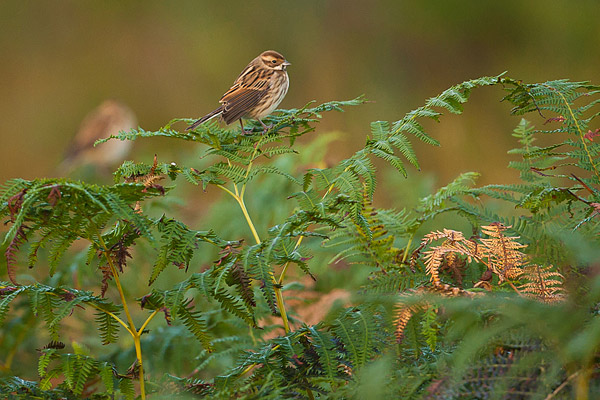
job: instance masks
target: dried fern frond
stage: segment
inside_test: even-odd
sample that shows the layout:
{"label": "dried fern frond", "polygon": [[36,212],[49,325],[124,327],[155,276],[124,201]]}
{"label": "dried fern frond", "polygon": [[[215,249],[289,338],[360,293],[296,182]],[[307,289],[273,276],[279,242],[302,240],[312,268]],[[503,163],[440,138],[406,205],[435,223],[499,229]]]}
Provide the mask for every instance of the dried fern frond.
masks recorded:
{"label": "dried fern frond", "polygon": [[394,317],[395,335],[397,343],[401,343],[404,337],[404,332],[407,325],[413,315],[427,307],[426,305],[417,304],[408,306],[402,302],[400,302],[395,306]]}
{"label": "dried fern frond", "polygon": [[422,247],[436,240],[447,239],[439,246],[433,247],[432,249],[423,253],[427,274],[431,276],[431,281],[434,286],[440,286],[441,282],[439,278],[439,270],[445,256],[451,254],[461,254],[467,256],[469,263],[473,257],[477,257],[477,244],[471,240],[466,239],[462,233],[454,230],[444,229],[442,232],[438,231],[425,235],[421,243]]}
{"label": "dried fern frond", "polygon": [[481,227],[483,233],[490,237],[479,239],[481,245],[479,250],[480,258],[487,258],[487,265],[499,278],[501,282],[507,279],[511,280],[516,278],[519,274],[519,270],[527,261],[527,256],[519,250],[528,246],[519,243],[516,241],[520,237],[507,237],[502,233],[511,226],[505,226],[500,223],[495,223]]}
{"label": "dried fern frond", "polygon": [[548,266],[544,267],[536,265],[530,265],[525,267],[521,270],[519,278],[525,281],[518,288],[520,292],[527,296],[536,298],[548,303],[558,301],[564,299],[563,277],[560,273],[551,270],[553,266]]}
{"label": "dried fern frond", "polygon": [[[543,267],[536,265],[528,265],[529,257],[520,250],[528,246],[518,243],[519,237],[504,236],[504,232],[511,227],[497,222],[481,228],[487,238],[468,239],[460,232],[448,229],[432,232],[424,236],[418,251],[434,241],[444,239],[443,243],[423,252],[423,258],[427,273],[433,286],[433,291],[440,292],[444,295],[456,296],[466,292],[458,288],[442,283],[439,276],[439,270],[445,263],[456,267],[460,261],[458,255],[466,256],[466,261],[471,262],[475,260],[487,266],[487,276],[478,282],[474,287],[484,287],[487,291],[492,289],[492,275],[498,276],[499,284],[507,280],[511,287],[520,294],[538,299],[545,302],[557,301],[564,297],[563,276],[559,273],[552,270],[552,266]],[[520,286],[515,286],[511,281],[521,281]],[[409,315],[407,310],[403,315]]]}

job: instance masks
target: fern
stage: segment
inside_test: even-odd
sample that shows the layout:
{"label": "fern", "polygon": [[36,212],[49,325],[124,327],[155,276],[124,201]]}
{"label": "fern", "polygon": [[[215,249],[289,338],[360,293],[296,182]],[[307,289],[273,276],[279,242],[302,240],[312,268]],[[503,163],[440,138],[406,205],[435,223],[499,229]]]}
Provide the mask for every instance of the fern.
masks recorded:
{"label": "fern", "polygon": [[206,323],[202,319],[200,312],[194,310],[190,305],[190,301],[182,303],[182,304],[174,310],[174,316],[182,320],[182,322],[189,330],[203,345],[209,351],[212,349],[211,340],[207,332]]}
{"label": "fern", "polygon": [[347,361],[351,368],[359,368],[365,365],[372,353],[374,337],[375,323],[373,316],[356,309],[346,311],[335,320],[333,330],[343,343],[348,355]]}
{"label": "fern", "polygon": [[114,313],[119,309],[116,307],[114,307],[110,310],[106,310],[98,312],[97,311],[95,320],[98,325],[103,346],[104,345],[117,342],[118,337],[118,333],[119,327],[117,323],[112,316],[104,311],[108,311]]}
{"label": "fern", "polygon": [[135,397],[135,389],[132,380],[128,378],[121,378],[119,381],[119,388],[121,393],[124,397],[127,400],[133,400]]}

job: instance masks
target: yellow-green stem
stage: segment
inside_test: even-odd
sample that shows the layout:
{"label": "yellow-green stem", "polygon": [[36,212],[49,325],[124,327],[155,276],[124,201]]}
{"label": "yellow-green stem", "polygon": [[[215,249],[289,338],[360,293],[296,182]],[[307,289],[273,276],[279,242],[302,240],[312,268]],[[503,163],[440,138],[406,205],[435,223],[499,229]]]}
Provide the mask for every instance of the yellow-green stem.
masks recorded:
{"label": "yellow-green stem", "polygon": [[407,244],[405,248],[402,260],[402,262],[403,264],[406,260],[411,247],[414,236],[414,235],[415,234],[411,235]]}
{"label": "yellow-green stem", "polygon": [[[237,196],[236,195],[236,200],[237,200],[246,220],[248,225],[257,244],[261,244],[261,241],[252,221],[245,205],[245,203],[243,197]],[[243,189],[246,186],[244,185]]]}
{"label": "yellow-green stem", "polygon": [[[234,198],[238,203],[254,238],[257,244],[262,243],[249,214],[246,207],[243,196],[245,192],[245,185],[242,186],[241,193],[234,183],[234,192],[221,185],[217,185],[219,187]],[[280,284],[276,279],[272,272],[269,274],[274,285],[274,289],[276,300],[281,316],[285,332],[288,333],[290,332],[289,322],[280,285]]]}
{"label": "yellow-green stem", "polygon": [[575,378],[575,392],[577,400],[588,400],[589,396],[589,380],[591,372],[590,368],[584,368]]}
{"label": "yellow-green stem", "polygon": [[124,311],[126,315],[129,326],[128,330],[134,341],[134,345],[136,353],[136,357],[139,367],[139,378],[141,399],[145,400],[146,397],[145,392],[145,388],[143,364],[142,358],[140,336],[142,330],[137,331],[127,304],[118,273],[111,257],[110,252],[100,233],[97,234],[98,242],[102,247],[113,277],[120,296]]}
{"label": "yellow-green stem", "polygon": [[159,311],[160,310],[155,310],[146,320],[142,325],[138,331],[138,335],[140,336],[144,333],[143,332],[150,321],[156,316]]}
{"label": "yellow-green stem", "polygon": [[[248,225],[257,244],[262,243],[248,212],[244,201],[244,197],[246,186],[245,182],[242,186],[241,191],[238,191],[237,185],[234,182],[234,193],[220,184],[219,187],[236,199],[243,213]],[[283,273],[278,282],[272,272],[270,272],[270,276],[274,285],[274,290],[278,307],[286,334],[290,332],[290,328],[281,288],[283,277]],[[245,179],[249,176],[252,165],[258,151],[259,145],[258,142],[251,157],[251,160],[246,170]],[[307,388],[307,394],[310,400],[314,400],[314,397],[310,389]],[[300,240],[296,246],[297,247],[301,241],[301,237]],[[230,166],[230,160],[227,160]],[[245,372],[249,371],[248,367]],[[284,268],[284,272],[288,264]]]}
{"label": "yellow-green stem", "polygon": [[123,326],[127,331],[130,335],[134,336],[128,325],[121,319],[116,315],[115,314],[100,307],[92,303],[86,303],[88,304],[94,308],[110,316]]}
{"label": "yellow-green stem", "polygon": [[[287,262],[284,266],[281,272],[278,282],[279,285],[282,285],[285,274],[289,265],[289,262]],[[294,251],[299,247],[303,240],[304,236],[300,236],[297,241],[297,242],[294,247]]]}

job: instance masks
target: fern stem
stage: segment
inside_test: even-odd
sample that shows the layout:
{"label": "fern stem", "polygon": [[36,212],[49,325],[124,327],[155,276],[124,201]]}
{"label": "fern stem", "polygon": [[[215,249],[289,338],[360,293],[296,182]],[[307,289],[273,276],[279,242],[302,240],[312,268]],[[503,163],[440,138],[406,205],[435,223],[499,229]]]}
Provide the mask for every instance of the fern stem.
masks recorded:
{"label": "fern stem", "polygon": [[546,396],[544,400],[550,400],[556,396],[563,388],[567,386],[567,385],[570,381],[578,376],[581,371],[580,369],[565,379],[554,391],[547,396]]}
{"label": "fern stem", "polygon": [[591,371],[590,367],[585,367],[581,371],[575,378],[575,392],[577,400],[589,400],[589,382]]}
{"label": "fern stem", "polygon": [[[219,187],[234,198],[238,203],[243,213],[247,223],[257,244],[262,243],[249,214],[242,196],[245,191],[245,184],[242,188],[242,193],[238,192],[237,186],[234,184],[235,193],[220,184]],[[280,285],[271,271],[270,276],[275,286],[274,289],[277,305],[279,309],[283,324],[286,333],[290,332],[289,322]]]}
{"label": "fern stem", "polygon": [[142,400],[145,400],[146,396],[145,395],[145,390],[144,371],[142,361],[141,343],[140,336],[136,331],[136,335],[134,337],[134,344],[136,352],[136,356],[138,361],[139,367],[139,375],[140,389],[140,393]]}
{"label": "fern stem", "polygon": [[127,304],[122,286],[120,282],[119,276],[110,254],[110,252],[99,231],[96,237],[98,237],[98,241],[102,248],[112,273],[118,291],[122,302],[123,308],[128,320],[129,326],[128,330],[133,339],[136,353],[136,358],[139,365],[139,378],[141,399],[145,400],[146,397],[145,392],[145,387],[143,365],[140,338],[141,331],[137,331]]}
{"label": "fern stem", "polygon": [[[284,266],[281,272],[278,282],[279,285],[282,285],[285,274],[286,273],[289,262],[287,262]],[[297,250],[298,246],[299,247],[303,240],[304,236],[300,236],[295,246],[294,247],[293,251]]]}
{"label": "fern stem", "polygon": [[234,184],[235,193],[230,190],[222,185],[216,185],[221,189],[227,193],[235,199],[238,203],[243,213],[248,225],[255,240],[258,245],[261,241],[256,230],[248,212],[243,198],[243,194],[245,190],[245,185],[243,186],[241,196],[237,188],[237,185]]}
{"label": "fern stem", "polygon": [[[275,292],[277,303],[282,319],[282,320],[286,334],[290,332],[289,322],[286,311],[283,297],[282,292],[280,287],[276,286],[275,286],[274,290]],[[273,279],[275,279],[274,276]]]}
{"label": "fern stem", "polygon": [[225,186],[218,184],[217,187],[218,187],[230,195],[235,198],[237,198],[236,194],[235,194],[227,188]]}
{"label": "fern stem", "polygon": [[137,332],[138,335],[141,336],[146,327],[151,320],[158,314],[159,310],[154,310],[154,311],[145,321]]}
{"label": "fern stem", "polygon": [[257,244],[261,244],[261,241],[249,214],[246,207],[243,197],[236,196],[236,199],[243,213],[248,225]]}
{"label": "fern stem", "polygon": [[128,325],[121,319],[116,315],[115,314],[100,307],[92,303],[85,303],[100,311],[107,314],[117,321],[119,323],[133,336],[133,334]]}
{"label": "fern stem", "polygon": [[409,239],[404,251],[403,258],[402,256],[402,261],[403,265],[405,263],[412,244],[414,238],[414,234],[412,234]]}
{"label": "fern stem", "polygon": [[[234,192],[221,185],[218,186],[233,197],[238,203],[243,213],[247,223],[257,244],[261,244],[261,241],[249,214],[244,201],[244,196],[246,188],[246,183],[243,184],[241,189],[239,192],[237,186],[234,182]],[[271,271],[270,276],[273,282],[277,305],[281,316],[286,334],[290,332],[289,322],[280,285]],[[262,136],[258,143],[256,144],[245,173],[244,180],[248,178],[262,140]],[[230,166],[231,164],[229,158],[227,161]],[[311,397],[312,393],[308,396]]]}

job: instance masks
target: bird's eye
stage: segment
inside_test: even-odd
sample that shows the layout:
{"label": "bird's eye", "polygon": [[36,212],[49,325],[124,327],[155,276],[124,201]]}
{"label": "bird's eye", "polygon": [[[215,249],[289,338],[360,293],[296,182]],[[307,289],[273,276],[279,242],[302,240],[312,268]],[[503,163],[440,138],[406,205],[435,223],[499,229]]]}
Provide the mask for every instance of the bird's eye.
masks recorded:
{"label": "bird's eye", "polygon": [[272,60],[272,63],[275,64],[278,62],[276,60]]}

